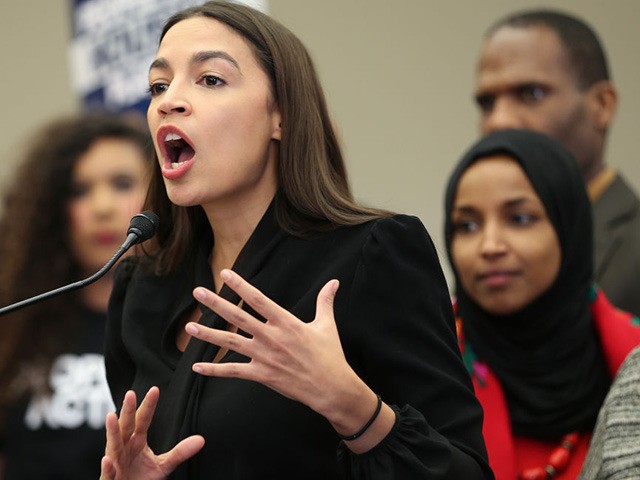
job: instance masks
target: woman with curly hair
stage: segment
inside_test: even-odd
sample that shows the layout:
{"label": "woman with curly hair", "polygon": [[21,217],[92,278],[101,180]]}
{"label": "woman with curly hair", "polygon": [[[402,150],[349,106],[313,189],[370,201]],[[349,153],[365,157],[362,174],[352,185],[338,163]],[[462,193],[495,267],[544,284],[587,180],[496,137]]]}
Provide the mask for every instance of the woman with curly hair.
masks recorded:
{"label": "woman with curly hair", "polygon": [[[150,137],[139,121],[105,113],[86,113],[54,120],[41,129],[32,141],[4,197],[0,222],[0,305],[7,305],[92,275],[110,259],[124,241],[131,216],[140,210],[146,193]],[[113,407],[104,377],[103,345],[107,306],[112,284],[112,275],[108,273],[94,283],[73,293],[59,296],[10,313],[0,319],[0,446],[5,480],[17,478],[47,478],[84,479],[98,476],[100,458],[104,451],[104,417]]]}

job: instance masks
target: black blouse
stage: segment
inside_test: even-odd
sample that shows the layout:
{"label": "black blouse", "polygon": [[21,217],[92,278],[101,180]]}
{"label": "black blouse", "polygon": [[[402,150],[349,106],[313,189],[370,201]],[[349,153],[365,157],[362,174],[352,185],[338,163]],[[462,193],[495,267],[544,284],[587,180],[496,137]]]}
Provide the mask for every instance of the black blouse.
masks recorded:
{"label": "black blouse", "polygon": [[[194,286],[214,287],[207,258],[213,238],[203,238],[191,259],[169,277],[157,278],[141,259],[128,259],[119,266],[110,306],[106,350],[107,375],[115,403],[120,407],[125,391],[133,388],[140,399],[153,384],[160,388],[160,400],[148,437],[153,451],[162,454],[188,435],[200,433],[206,440],[203,450],[176,470],[172,479],[399,479],[445,478],[466,479],[494,478],[488,466],[481,432],[482,412],[457,348],[454,321],[447,288],[433,244],[421,222],[414,217],[396,216],[303,239],[290,236],[279,228],[270,209],[264,216],[232,268],[277,303],[304,321],[314,319],[317,294],[326,282],[336,277],[341,283],[333,306],[345,356],[358,375],[397,412],[396,424],[387,437],[372,450],[358,456],[343,445],[328,421],[305,405],[289,399],[260,384],[240,379],[201,377],[190,370],[193,362],[213,359],[219,347],[192,339],[183,354],[176,348],[176,330],[180,319],[196,305],[191,293]],[[225,321],[203,306],[200,323],[225,329]],[[242,362],[248,358],[231,351],[221,361]],[[239,298],[225,286],[220,294],[236,302]]]}

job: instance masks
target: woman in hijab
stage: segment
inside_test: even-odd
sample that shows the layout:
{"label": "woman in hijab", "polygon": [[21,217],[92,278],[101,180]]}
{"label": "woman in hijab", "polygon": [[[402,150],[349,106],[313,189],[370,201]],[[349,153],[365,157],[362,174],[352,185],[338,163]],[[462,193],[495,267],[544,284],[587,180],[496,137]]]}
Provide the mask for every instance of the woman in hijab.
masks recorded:
{"label": "woman in hijab", "polygon": [[478,141],[462,158],[449,180],[445,202],[445,234],[448,253],[455,275],[457,324],[460,345],[478,397],[485,411],[483,431],[492,467],[497,479],[561,479],[576,478],[584,459],[595,420],[612,378],[628,352],[640,341],[638,322],[629,314],[615,309],[592,281],[593,236],[590,204],[576,162],[559,143],[542,134],[520,130],[508,130],[494,133]]}

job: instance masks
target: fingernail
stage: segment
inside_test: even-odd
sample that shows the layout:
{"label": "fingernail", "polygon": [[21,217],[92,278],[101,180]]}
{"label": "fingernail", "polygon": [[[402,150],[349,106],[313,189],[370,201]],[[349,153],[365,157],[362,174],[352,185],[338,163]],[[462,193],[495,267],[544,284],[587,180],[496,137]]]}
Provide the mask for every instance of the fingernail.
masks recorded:
{"label": "fingernail", "polygon": [[197,373],[201,373],[203,371],[202,367],[198,364],[194,364],[192,367],[193,371]]}
{"label": "fingernail", "polygon": [[193,293],[194,297],[198,300],[204,300],[205,298],[205,294],[204,290],[200,289],[195,289]]}
{"label": "fingernail", "polygon": [[186,332],[192,335],[196,335],[198,333],[198,329],[194,323],[188,323],[185,328]]}
{"label": "fingernail", "polygon": [[230,271],[225,269],[221,271],[221,278],[225,281],[229,281],[227,280],[231,279],[231,275]]}

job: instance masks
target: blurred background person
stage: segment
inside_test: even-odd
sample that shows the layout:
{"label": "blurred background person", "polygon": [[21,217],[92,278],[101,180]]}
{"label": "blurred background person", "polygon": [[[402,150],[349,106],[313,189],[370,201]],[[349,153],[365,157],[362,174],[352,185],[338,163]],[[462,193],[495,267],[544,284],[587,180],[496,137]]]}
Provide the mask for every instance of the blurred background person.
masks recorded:
{"label": "blurred background person", "polygon": [[[43,127],[34,138],[4,196],[0,221],[0,305],[4,306],[87,277],[99,270],[114,254],[124,241],[131,217],[140,211],[146,192],[151,142],[146,126],[139,119],[95,112],[56,119]],[[103,347],[107,305],[112,285],[112,273],[108,272],[101,279],[81,289],[10,313],[0,319],[0,453],[4,480],[23,479],[85,479],[98,477],[105,443],[104,417],[113,407],[104,372]]]}
{"label": "blurred background person", "polygon": [[594,277],[614,305],[640,316],[640,248],[640,200],[623,176],[605,162],[605,146],[618,104],[618,95],[611,79],[604,50],[595,32],[584,22],[573,16],[554,10],[532,10],[511,14],[497,21],[486,33],[478,62],[475,95],[480,112],[480,129],[484,135],[504,128],[525,128],[548,134],[561,142],[575,158],[582,172],[593,207],[595,236],[594,255]]}
{"label": "blurred background person", "polygon": [[463,157],[455,169],[447,186],[445,213],[445,239],[456,283],[456,307],[459,342],[478,397],[485,413],[483,431],[490,463],[497,480],[575,479],[583,463],[597,415],[613,377],[626,356],[640,341],[640,326],[635,317],[612,306],[600,289],[592,283],[593,234],[590,204],[577,163],[560,143],[545,135],[528,130],[500,130],[481,139]]}
{"label": "blurred background person", "polygon": [[588,453],[578,480],[602,480],[606,479],[627,480],[634,480],[640,478],[640,346],[631,351],[620,368],[616,376],[600,411],[590,444]]}

